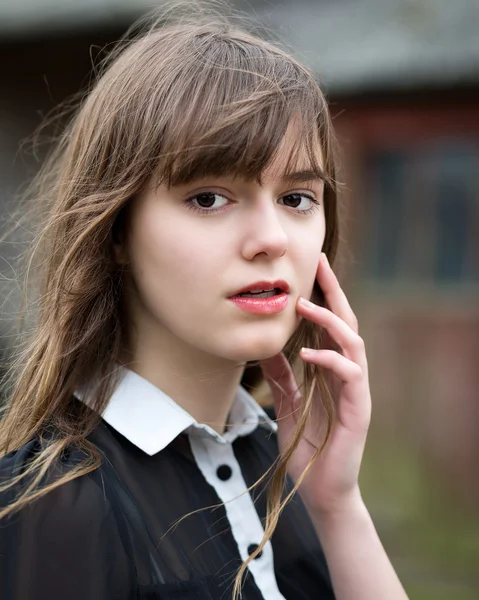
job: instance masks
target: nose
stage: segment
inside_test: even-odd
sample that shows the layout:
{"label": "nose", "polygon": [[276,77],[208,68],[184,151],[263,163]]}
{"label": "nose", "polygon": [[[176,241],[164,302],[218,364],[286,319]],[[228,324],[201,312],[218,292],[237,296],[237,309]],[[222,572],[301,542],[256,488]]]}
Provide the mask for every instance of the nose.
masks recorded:
{"label": "nose", "polygon": [[248,260],[252,260],[259,255],[263,255],[271,259],[278,258],[284,255],[288,246],[288,238],[284,229],[281,223],[280,216],[274,204],[270,202],[266,202],[260,206],[255,207],[247,216],[247,222],[245,226],[245,234],[242,251],[243,257]]}

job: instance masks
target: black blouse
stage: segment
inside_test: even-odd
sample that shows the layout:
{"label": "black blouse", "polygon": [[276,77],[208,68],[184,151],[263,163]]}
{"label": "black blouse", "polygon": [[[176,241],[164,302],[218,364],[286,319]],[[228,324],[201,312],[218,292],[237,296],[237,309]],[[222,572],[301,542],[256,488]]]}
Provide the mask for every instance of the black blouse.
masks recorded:
{"label": "black blouse", "polygon": [[[0,523],[0,595],[3,600],[128,600],[132,599],[167,600],[225,600],[231,598],[234,578],[242,562],[224,506],[206,509],[185,518],[175,527],[170,527],[188,512],[220,503],[214,488],[206,481],[194,459],[187,434],[183,432],[161,451],[150,456],[133,444],[104,420],[89,437],[104,457],[99,469],[63,485]],[[288,600],[330,600],[334,597],[325,559],[311,522],[300,499],[298,495],[286,506],[272,539],[275,578],[281,594]],[[264,427],[258,426],[248,435],[236,437],[232,445],[247,486],[254,483],[273,462],[278,452],[276,436]],[[0,478],[2,482],[21,472],[39,449],[38,438],[0,460]],[[264,600],[263,596],[249,570],[244,580],[243,600]],[[265,485],[260,485],[250,493],[263,526],[266,513]],[[55,476],[69,469],[83,458],[79,450],[72,448],[55,467]],[[0,493],[0,507],[12,501],[15,491]]]}

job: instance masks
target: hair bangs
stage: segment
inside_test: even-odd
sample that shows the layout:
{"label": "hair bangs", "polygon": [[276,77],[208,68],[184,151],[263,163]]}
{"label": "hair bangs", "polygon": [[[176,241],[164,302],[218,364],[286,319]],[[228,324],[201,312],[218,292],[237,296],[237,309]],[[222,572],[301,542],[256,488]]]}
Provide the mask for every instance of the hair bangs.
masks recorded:
{"label": "hair bangs", "polygon": [[[331,184],[331,175],[328,171],[327,148],[322,142],[317,122],[313,118],[313,122],[301,114],[299,105],[294,110],[290,107],[280,106],[276,103],[269,106],[259,114],[240,122],[228,119],[224,124],[218,119],[210,119],[216,122],[209,132],[203,133],[201,124],[195,120],[191,123],[184,122],[183,126],[188,133],[182,147],[176,147],[172,144],[160,158],[157,167],[156,174],[158,184],[165,183],[169,186],[182,185],[205,178],[226,176],[260,181],[266,170],[275,163],[283,151],[288,155],[282,175],[287,177],[297,171],[311,171],[317,177]],[[293,131],[292,135],[287,134],[291,127]]]}
{"label": "hair bangs", "polygon": [[172,85],[168,124],[160,130],[161,137],[155,172],[156,183],[171,186],[181,185],[205,178],[227,176],[260,181],[265,171],[285,151],[288,155],[285,176],[299,169],[313,171],[317,177],[328,179],[325,166],[329,163],[327,145],[322,133],[322,120],[325,107],[324,99],[314,79],[281,55],[246,57],[227,44],[212,40],[211,45],[215,51],[215,60],[204,48],[202,55],[189,65],[182,64],[181,88],[176,91]]}

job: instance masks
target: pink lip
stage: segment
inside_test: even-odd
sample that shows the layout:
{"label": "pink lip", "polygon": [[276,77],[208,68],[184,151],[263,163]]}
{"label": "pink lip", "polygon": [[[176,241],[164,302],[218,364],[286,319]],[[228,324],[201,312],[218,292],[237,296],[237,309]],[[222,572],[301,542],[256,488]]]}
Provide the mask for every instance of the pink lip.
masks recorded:
{"label": "pink lip", "polygon": [[[283,280],[277,280],[275,281],[259,281],[248,285],[235,292],[236,293],[228,298],[241,309],[250,313],[266,315],[279,313],[285,309],[289,300],[289,284]],[[280,289],[280,293],[274,296],[266,298],[261,298],[238,296],[244,292],[262,290],[270,290],[274,288]]]}
{"label": "pink lip", "polygon": [[238,290],[232,294],[230,298],[238,295],[245,292],[256,290],[268,290],[274,288],[279,288],[283,292],[288,293],[290,289],[289,285],[286,281],[282,280],[277,280],[275,281],[261,281],[255,282],[244,287]]}
{"label": "pink lip", "polygon": [[267,298],[262,298],[244,297],[236,296],[228,298],[241,309],[254,314],[261,314],[265,315],[278,313],[284,310],[288,304],[289,298],[288,294],[283,292],[282,294]]}

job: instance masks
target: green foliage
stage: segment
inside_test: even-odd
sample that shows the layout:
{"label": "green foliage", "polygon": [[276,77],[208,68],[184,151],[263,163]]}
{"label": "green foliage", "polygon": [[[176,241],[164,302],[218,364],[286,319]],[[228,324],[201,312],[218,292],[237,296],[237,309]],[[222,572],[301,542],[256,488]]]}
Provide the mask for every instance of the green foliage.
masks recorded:
{"label": "green foliage", "polygon": [[411,600],[476,600],[479,596],[479,514],[470,514],[457,501],[446,484],[437,480],[414,448],[405,443],[398,446],[389,441],[381,440],[370,436],[363,463],[360,483],[365,501],[369,508],[385,547]]}

